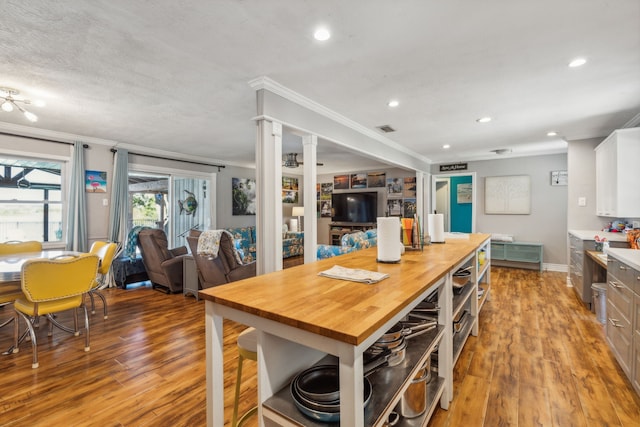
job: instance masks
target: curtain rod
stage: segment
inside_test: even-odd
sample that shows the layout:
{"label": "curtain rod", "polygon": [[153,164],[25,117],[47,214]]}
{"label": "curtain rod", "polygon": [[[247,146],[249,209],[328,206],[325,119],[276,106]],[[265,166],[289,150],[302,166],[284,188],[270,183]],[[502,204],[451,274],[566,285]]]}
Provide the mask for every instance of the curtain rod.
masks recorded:
{"label": "curtain rod", "polygon": [[[0,131],[0,135],[12,136],[19,137],[36,140],[55,143],[62,144],[70,145],[74,145],[74,143],[72,142],[62,141],[45,138],[23,135],[12,133],[10,132]],[[89,148],[89,144],[83,144],[84,149],[85,148]]]}
{"label": "curtain rod", "polygon": [[[176,161],[193,164],[202,165],[206,166],[217,167],[219,173],[221,168],[225,168],[225,165],[221,165],[208,163],[199,162],[187,160],[171,158],[167,158],[148,154],[129,152],[131,154],[146,157],[159,159],[164,160],[169,160]],[[111,148],[110,152],[116,153],[118,149]]]}

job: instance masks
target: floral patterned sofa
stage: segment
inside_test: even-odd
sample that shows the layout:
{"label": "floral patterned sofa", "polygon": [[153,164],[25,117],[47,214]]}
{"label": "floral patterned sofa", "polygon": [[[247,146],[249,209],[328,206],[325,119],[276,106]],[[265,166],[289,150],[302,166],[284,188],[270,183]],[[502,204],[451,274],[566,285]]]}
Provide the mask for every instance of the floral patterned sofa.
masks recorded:
{"label": "floral patterned sofa", "polygon": [[334,245],[318,245],[317,250],[317,259],[323,259],[341,255],[347,253],[366,248],[377,246],[377,229],[372,229],[365,232],[359,231],[352,233],[346,234],[342,237],[340,246]]}
{"label": "floral patterned sofa", "polygon": [[[242,257],[243,262],[247,263],[256,260],[256,233],[255,226],[228,228],[227,230],[233,235],[236,246]],[[304,232],[283,232],[283,258],[287,258],[299,255],[303,255],[304,251]]]}

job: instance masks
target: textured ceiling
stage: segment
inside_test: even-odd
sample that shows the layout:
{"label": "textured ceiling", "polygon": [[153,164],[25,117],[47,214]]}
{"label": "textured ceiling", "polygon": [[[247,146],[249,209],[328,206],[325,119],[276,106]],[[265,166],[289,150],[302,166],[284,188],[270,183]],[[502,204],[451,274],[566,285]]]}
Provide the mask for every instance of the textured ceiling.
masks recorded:
{"label": "textured ceiling", "polygon": [[[252,0],[162,1],[96,0],[89,1],[4,0],[0,20],[0,86],[16,87],[27,97],[47,101],[45,109],[29,108],[41,118],[33,125],[18,113],[0,112],[0,121],[103,139],[240,164],[254,162],[255,127],[251,119],[256,114],[255,93],[247,82],[263,75],[370,129],[387,124],[398,130],[385,136],[436,162],[471,160],[491,156],[490,150],[511,147],[513,155],[566,151],[565,141],[605,136],[640,114],[640,4],[639,0],[486,1],[386,0],[322,1]],[[346,160],[345,153],[321,141],[318,160],[327,163],[333,150],[336,159]],[[320,23],[332,30],[332,39],[320,44],[311,35]],[[568,61],[582,55],[589,63],[578,69],[567,68]],[[491,123],[480,125],[474,120],[487,115],[495,118]],[[386,104],[391,97],[400,100],[400,106],[391,110]],[[295,138],[285,140],[285,150],[296,148]],[[548,130],[558,130],[560,137],[546,137]],[[451,144],[451,150],[443,151],[442,144]]]}

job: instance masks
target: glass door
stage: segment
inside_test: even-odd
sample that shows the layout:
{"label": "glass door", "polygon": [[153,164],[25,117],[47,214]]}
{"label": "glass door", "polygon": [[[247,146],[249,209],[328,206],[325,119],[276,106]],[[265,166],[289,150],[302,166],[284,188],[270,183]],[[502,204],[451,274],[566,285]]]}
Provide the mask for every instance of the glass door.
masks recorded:
{"label": "glass door", "polygon": [[210,179],[172,176],[170,214],[171,221],[168,234],[169,240],[173,245],[173,247],[184,246],[188,246],[186,237],[191,229],[204,230],[210,228],[212,215],[212,184]]}

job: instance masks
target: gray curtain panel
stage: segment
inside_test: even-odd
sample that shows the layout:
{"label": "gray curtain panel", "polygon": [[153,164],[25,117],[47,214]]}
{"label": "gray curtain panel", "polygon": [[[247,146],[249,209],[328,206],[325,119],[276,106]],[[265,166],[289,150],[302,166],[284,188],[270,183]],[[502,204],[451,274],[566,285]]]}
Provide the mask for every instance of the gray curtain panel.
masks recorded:
{"label": "gray curtain panel", "polygon": [[73,152],[70,179],[70,185],[68,195],[67,227],[66,246],[67,250],[82,252],[88,252],[87,229],[86,207],[85,186],[84,143],[75,141],[73,148]]}

